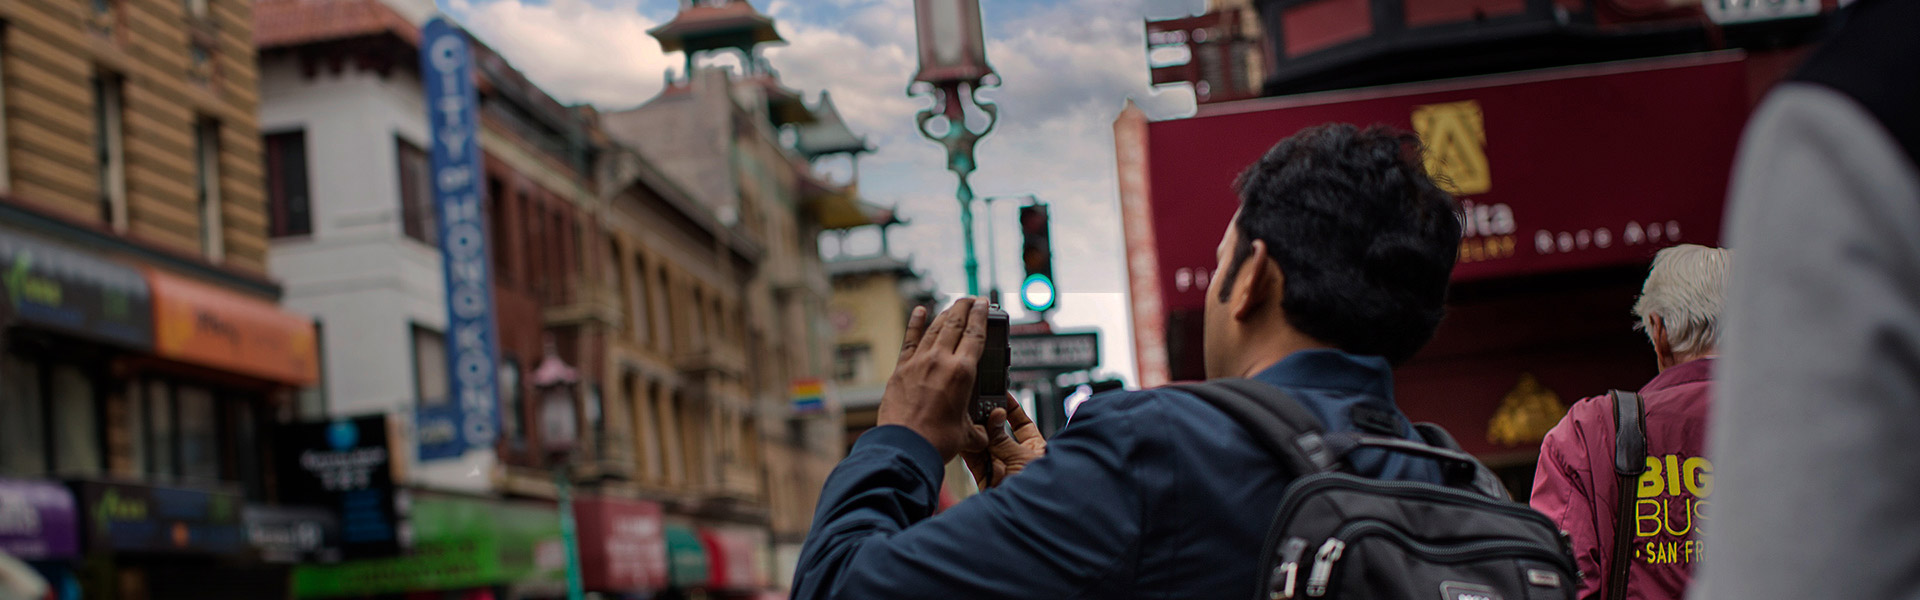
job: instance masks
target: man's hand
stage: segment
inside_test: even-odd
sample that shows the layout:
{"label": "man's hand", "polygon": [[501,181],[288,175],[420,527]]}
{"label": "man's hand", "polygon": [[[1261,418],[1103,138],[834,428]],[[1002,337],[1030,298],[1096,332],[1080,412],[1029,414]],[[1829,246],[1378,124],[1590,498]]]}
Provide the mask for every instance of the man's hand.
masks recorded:
{"label": "man's hand", "polygon": [[986,447],[985,433],[971,423],[966,411],[973,397],[978,362],[984,348],[989,304],[969,297],[961,299],[928,324],[925,308],[916,308],[909,320],[904,344],[895,370],[885,387],[877,417],[877,425],[902,425],[914,431],[931,443],[944,461],[949,461],[964,449],[976,449]]}
{"label": "man's hand", "polygon": [[[983,431],[977,424],[974,429],[987,437],[987,446],[984,452],[969,451],[964,458],[978,485],[983,490],[1000,485],[1005,479],[1021,472],[1029,464],[1046,453],[1046,442],[1040,434],[1037,426],[1028,416],[1018,401],[1009,395],[1004,409],[994,408]],[[1008,434],[1009,424],[1012,431]]]}

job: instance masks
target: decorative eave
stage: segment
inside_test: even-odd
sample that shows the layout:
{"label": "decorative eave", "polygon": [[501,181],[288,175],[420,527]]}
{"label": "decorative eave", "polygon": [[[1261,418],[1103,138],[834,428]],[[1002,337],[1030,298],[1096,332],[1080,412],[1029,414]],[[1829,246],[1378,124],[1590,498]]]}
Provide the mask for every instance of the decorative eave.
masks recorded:
{"label": "decorative eave", "polygon": [[748,76],[744,79],[746,83],[759,86],[764,93],[768,103],[769,117],[775,127],[791,124],[809,124],[817,121],[814,112],[808,109],[800,92],[787,87],[771,74],[762,73]]}
{"label": "decorative eave", "polygon": [[858,200],[858,183],[840,187],[826,183],[801,170],[801,192],[805,207],[823,229],[832,230],[847,229],[876,224],[874,217],[865,210],[867,204]]}
{"label": "decorative eave", "polygon": [[853,133],[838,112],[828,92],[822,90],[819,102],[812,110],[814,122],[797,128],[794,149],[810,160],[826,155],[842,153],[857,155],[874,151],[867,143],[866,139]]}
{"label": "decorative eave", "polygon": [[746,47],[764,43],[785,42],[775,29],[773,19],[762,14],[744,0],[731,0],[718,5],[696,4],[683,9],[670,22],[648,30],[648,34],[657,39],[663,52],[694,52],[719,48]]}

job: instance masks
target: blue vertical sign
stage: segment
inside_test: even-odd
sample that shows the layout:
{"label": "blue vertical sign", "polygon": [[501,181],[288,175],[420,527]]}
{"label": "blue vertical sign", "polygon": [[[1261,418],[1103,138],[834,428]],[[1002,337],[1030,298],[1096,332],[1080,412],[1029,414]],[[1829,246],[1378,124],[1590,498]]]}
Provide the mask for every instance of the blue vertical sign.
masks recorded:
{"label": "blue vertical sign", "polygon": [[456,456],[468,449],[491,449],[498,429],[496,367],[497,345],[483,208],[483,165],[478,143],[479,116],[469,40],[463,31],[438,17],[425,26],[420,43],[422,77],[425,88],[429,128],[432,136],[431,179],[437,210],[448,313],[446,343],[449,366],[451,407],[443,411],[422,409],[418,423],[422,431],[446,431],[445,419],[456,419],[453,430],[462,444],[434,443],[421,445],[421,461]]}

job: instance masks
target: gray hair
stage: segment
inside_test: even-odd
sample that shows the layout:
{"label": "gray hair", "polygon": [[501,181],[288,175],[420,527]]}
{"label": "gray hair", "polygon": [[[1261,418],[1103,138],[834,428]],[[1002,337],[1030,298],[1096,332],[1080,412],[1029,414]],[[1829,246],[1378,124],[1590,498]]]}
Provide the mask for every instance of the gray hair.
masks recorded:
{"label": "gray hair", "polygon": [[1640,319],[1639,328],[1648,328],[1652,314],[1661,316],[1674,355],[1685,356],[1712,352],[1719,342],[1718,320],[1725,304],[1725,292],[1732,254],[1726,249],[1687,244],[1663,249],[1656,254],[1648,277],[1632,312]]}

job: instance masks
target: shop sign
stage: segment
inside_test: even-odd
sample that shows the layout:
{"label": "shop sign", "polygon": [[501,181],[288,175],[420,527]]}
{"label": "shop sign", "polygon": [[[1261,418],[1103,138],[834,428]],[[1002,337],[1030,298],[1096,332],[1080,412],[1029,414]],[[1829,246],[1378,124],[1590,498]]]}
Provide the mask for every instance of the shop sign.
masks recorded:
{"label": "shop sign", "polygon": [[303,565],[295,568],[293,578],[296,597],[304,598],[381,595],[421,590],[447,590],[507,585],[564,583],[565,565],[558,515],[553,505],[515,503],[451,496],[422,496],[413,505],[409,517],[415,534],[412,549],[404,556],[347,561],[329,565]]}
{"label": "shop sign", "polygon": [[242,498],[237,495],[207,491],[143,486],[89,481],[77,483],[85,516],[90,522],[90,539],[93,547],[115,551],[172,554],[244,555],[248,548],[241,520]]}
{"label": "shop sign", "polygon": [[249,542],[265,562],[291,564],[298,563],[328,563],[340,561],[342,554],[339,542],[338,519],[329,511],[312,508],[249,506],[243,510],[242,516]]}
{"label": "shop sign", "polygon": [[766,549],[768,538],[765,530],[739,527],[702,528],[702,539],[707,547],[710,574],[708,584],[714,590],[753,590],[764,585],[769,576],[768,553]]}
{"label": "shop sign", "polygon": [[1459,200],[1462,238],[1453,275],[1459,282],[1645,263],[1658,249],[1678,243],[1716,244],[1735,147],[1750,108],[1743,59],[1739,54],[1699,55],[1207,105],[1194,117],[1148,123],[1144,178],[1150,208],[1145,218],[1156,253],[1151,263],[1165,315],[1200,309],[1216,265],[1215,246],[1240,203],[1230,182],[1276,142],[1305,128],[1327,123],[1382,124],[1419,133],[1426,146],[1423,165]]}
{"label": "shop sign", "polygon": [[148,285],[138,270],[59,244],[12,232],[0,232],[0,301],[7,303],[0,313],[0,328],[8,325],[6,319],[142,350],[153,347],[153,316]]}
{"label": "shop sign", "polygon": [[382,414],[354,418],[286,425],[277,432],[281,497],[286,502],[324,507],[338,517],[340,545],[345,558],[392,556],[404,550],[405,524],[400,513],[399,495],[393,480],[387,418]]}
{"label": "shop sign", "polygon": [[[472,71],[472,51],[466,33],[445,19],[436,18],[423,28],[419,48],[432,139],[431,180],[437,210],[448,321],[446,343],[451,395],[461,410],[456,429],[469,450],[492,449],[498,428],[497,339],[485,227],[483,219],[482,156],[478,145],[479,107]],[[421,423],[423,429],[438,428],[439,424]]]}
{"label": "shop sign", "polygon": [[699,534],[693,529],[684,525],[670,523],[665,526],[666,549],[669,563],[670,582],[673,587],[683,588],[700,587],[707,585],[710,579],[709,554]]}
{"label": "shop sign", "polygon": [[312,320],[284,311],[271,302],[154,269],[145,270],[152,297],[156,353],[162,357],[297,386],[316,385],[319,377],[317,338]]}
{"label": "shop sign", "polygon": [[587,589],[618,592],[658,590],[667,586],[668,566],[662,509],[658,503],[611,498],[580,498],[575,501],[575,514],[578,527],[583,576]]}
{"label": "shop sign", "polygon": [[0,553],[30,560],[73,558],[78,555],[78,519],[74,498],[66,487],[54,482],[0,479]]}

